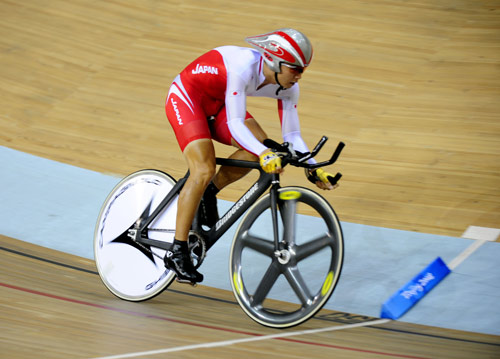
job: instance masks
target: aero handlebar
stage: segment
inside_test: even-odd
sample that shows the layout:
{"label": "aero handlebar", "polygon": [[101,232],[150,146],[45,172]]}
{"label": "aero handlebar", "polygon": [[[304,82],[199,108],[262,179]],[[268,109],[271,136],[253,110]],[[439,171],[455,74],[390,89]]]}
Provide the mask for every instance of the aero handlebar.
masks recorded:
{"label": "aero handlebar", "polygon": [[[313,164],[306,162],[317,155],[328,139],[326,136],[323,136],[311,152],[303,153],[294,150],[291,145],[287,142],[280,144],[270,139],[264,140],[264,145],[279,154],[282,158],[283,162],[290,164],[297,167],[302,167],[311,170],[330,165],[336,162],[341,152],[345,146],[346,143],[340,142],[329,160]],[[328,179],[332,185],[336,184],[343,174],[338,173],[333,177],[329,175]]]}

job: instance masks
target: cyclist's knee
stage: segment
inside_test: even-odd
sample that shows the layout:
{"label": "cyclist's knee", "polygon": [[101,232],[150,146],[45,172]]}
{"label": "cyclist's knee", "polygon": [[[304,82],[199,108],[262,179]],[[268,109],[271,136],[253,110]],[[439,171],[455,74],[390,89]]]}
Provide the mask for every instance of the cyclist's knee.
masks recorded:
{"label": "cyclist's knee", "polygon": [[212,141],[208,139],[201,139],[192,142],[185,148],[184,152],[189,168],[191,175],[199,182],[207,185],[215,174],[216,165],[215,160],[215,153]]}
{"label": "cyclist's knee", "polygon": [[215,176],[216,170],[215,164],[208,163],[204,162],[206,163],[199,163],[193,166],[193,168],[190,168],[191,176],[192,176],[201,184],[205,186],[207,186],[213,178]]}

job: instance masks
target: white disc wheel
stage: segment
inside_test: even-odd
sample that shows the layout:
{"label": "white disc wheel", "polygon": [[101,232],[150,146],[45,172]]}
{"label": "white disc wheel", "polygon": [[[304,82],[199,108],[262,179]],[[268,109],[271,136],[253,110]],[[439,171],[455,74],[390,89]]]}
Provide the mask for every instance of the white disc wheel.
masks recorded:
{"label": "white disc wheel", "polygon": [[[137,222],[151,214],[176,183],[174,179],[165,173],[154,170],[143,170],[130,175],[117,184],[105,201],[100,211],[94,235],[94,251],[97,268],[102,281],[111,292],[122,299],[132,301],[140,301],[149,299],[162,292],[175,278],[175,274],[165,268],[163,260],[165,250],[136,243],[129,236],[129,231]],[[175,197],[167,207],[148,227],[148,238],[166,242],[173,242],[177,209],[177,197]]]}

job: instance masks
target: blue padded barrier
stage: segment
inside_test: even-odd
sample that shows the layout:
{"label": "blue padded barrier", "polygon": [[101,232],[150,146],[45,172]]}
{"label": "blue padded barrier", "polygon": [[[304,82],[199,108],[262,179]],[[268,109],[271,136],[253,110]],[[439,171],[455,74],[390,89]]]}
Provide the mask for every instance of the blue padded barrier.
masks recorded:
{"label": "blue padded barrier", "polygon": [[450,273],[450,270],[441,258],[438,257],[430,264],[411,280],[402,287],[396,292],[382,305],[381,314],[381,318],[397,319],[405,313],[422,298],[443,279]]}

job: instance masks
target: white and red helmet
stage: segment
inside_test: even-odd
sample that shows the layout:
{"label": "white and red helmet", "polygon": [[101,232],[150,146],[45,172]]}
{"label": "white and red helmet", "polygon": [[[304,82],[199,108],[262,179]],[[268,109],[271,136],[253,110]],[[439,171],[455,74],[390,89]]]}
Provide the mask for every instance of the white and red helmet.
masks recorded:
{"label": "white and red helmet", "polygon": [[312,59],[313,51],[312,46],[309,40],[304,34],[297,30],[289,28],[283,28],[272,32],[260,35],[248,37],[244,40],[258,50],[262,55],[265,61],[272,70],[277,73],[281,72],[281,64],[284,63],[291,66],[304,68],[308,66]]}

